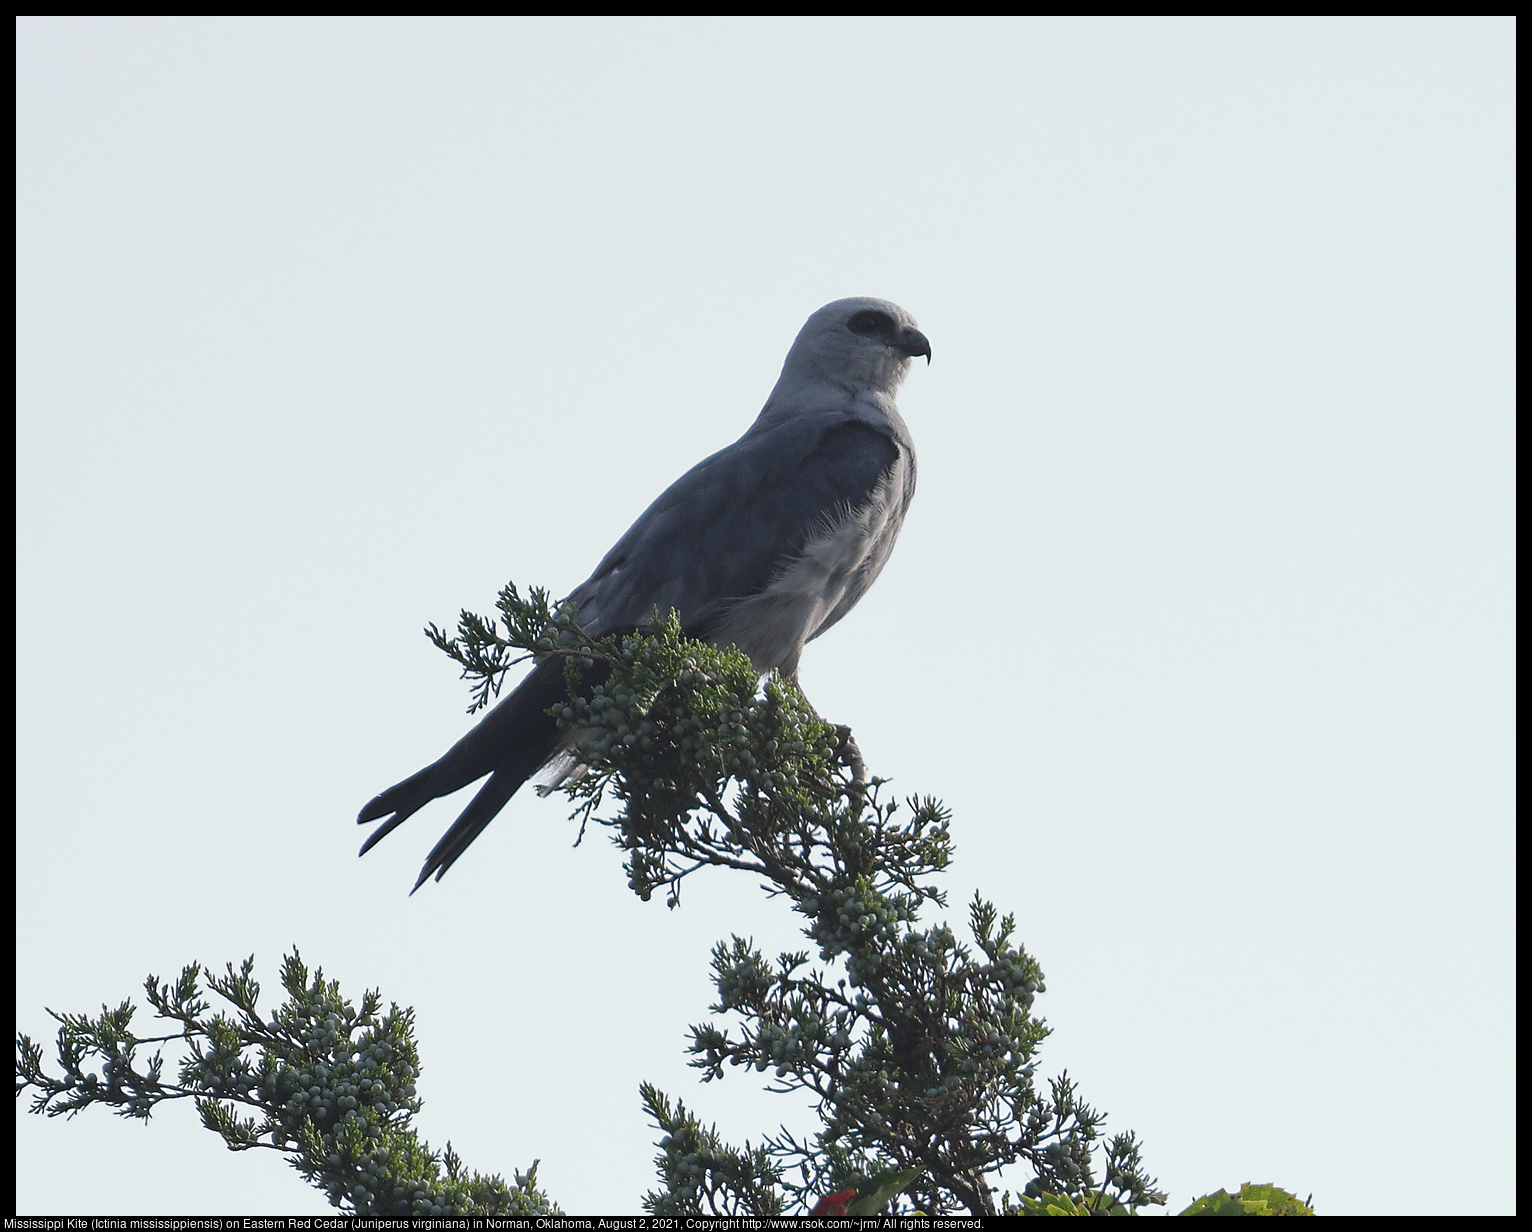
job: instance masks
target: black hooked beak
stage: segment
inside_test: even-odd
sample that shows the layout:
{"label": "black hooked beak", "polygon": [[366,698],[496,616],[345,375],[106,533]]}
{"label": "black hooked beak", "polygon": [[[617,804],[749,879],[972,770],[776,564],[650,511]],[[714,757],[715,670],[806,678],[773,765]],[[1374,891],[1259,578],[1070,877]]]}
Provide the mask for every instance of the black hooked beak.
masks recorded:
{"label": "black hooked beak", "polygon": [[929,366],[932,356],[931,344],[921,331],[912,327],[906,327],[899,333],[894,345],[907,357],[924,356],[927,360]]}

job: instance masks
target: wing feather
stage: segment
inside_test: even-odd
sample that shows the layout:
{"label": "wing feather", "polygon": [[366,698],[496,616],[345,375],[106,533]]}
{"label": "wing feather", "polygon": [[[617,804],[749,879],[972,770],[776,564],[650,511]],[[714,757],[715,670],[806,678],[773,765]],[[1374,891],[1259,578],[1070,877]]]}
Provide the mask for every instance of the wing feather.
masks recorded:
{"label": "wing feather", "polygon": [[641,516],[571,597],[580,604],[581,624],[595,635],[646,624],[652,607],[675,608],[690,636],[704,637],[736,601],[764,591],[784,562],[795,557],[821,528],[866,501],[899,456],[899,446],[886,434],[861,419],[795,419],[762,432],[753,432],[695,466],[666,490]]}

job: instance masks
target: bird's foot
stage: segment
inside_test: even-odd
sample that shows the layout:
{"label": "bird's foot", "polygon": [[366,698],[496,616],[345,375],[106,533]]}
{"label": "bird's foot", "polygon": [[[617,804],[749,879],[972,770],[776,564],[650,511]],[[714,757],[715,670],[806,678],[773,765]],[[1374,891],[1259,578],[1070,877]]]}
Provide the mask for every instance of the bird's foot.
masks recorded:
{"label": "bird's foot", "polygon": [[833,727],[839,738],[836,754],[837,760],[849,768],[854,783],[865,785],[868,780],[864,761],[858,745],[849,726],[843,724]]}

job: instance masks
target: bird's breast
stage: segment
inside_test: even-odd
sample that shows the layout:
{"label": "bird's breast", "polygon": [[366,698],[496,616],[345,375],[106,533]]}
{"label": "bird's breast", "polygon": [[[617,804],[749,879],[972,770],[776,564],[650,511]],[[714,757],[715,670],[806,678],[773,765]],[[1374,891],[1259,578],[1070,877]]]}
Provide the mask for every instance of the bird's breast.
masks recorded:
{"label": "bird's breast", "polygon": [[775,668],[794,679],[803,645],[842,618],[869,588],[890,555],[908,503],[909,469],[902,456],[860,506],[827,514],[798,552],[783,559],[765,589],[733,604],[708,639],[717,645],[737,645],[762,672]]}

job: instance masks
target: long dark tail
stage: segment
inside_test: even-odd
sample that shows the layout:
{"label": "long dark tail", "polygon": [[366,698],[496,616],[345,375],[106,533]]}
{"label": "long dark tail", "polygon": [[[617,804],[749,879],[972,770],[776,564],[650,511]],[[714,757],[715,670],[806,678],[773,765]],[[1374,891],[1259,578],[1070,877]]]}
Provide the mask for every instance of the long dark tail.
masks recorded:
{"label": "long dark tail", "polygon": [[555,754],[560,734],[547,709],[566,697],[562,656],[548,656],[519,685],[437,761],[373,798],[358,814],[359,825],[387,818],[360,848],[362,855],[431,800],[449,794],[489,774],[488,779],[428,856],[412,892],[434,874],[437,881],[494,818],[520,786]]}

